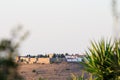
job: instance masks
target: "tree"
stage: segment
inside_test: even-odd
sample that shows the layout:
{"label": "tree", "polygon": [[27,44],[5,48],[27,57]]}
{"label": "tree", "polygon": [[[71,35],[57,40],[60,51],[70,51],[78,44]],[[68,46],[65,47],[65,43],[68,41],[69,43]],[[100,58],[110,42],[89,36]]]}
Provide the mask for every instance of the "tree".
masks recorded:
{"label": "tree", "polygon": [[20,35],[16,34],[20,31],[21,31],[22,27],[20,26],[18,27],[12,31],[12,37],[9,39],[1,39],[0,42],[0,79],[3,80],[23,80],[23,79],[17,72],[18,64],[14,62],[16,61],[14,60],[16,55],[17,55],[18,51],[18,49],[22,41],[27,37],[28,33],[29,32],[24,32],[23,35],[18,36]]}
{"label": "tree", "polygon": [[65,53],[66,56],[70,54],[66,53]]}
{"label": "tree", "polygon": [[54,52],[53,57],[54,58],[58,57],[57,56]]}
{"label": "tree", "polygon": [[63,54],[61,54],[61,58],[65,58],[65,55]]}

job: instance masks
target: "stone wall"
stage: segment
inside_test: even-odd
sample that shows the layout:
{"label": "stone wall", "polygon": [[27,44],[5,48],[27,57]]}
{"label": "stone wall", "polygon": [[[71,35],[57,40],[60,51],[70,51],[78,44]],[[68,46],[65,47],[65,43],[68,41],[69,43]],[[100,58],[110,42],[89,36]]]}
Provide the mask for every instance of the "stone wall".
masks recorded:
{"label": "stone wall", "polygon": [[30,58],[29,64],[32,64],[37,62],[37,58]]}
{"label": "stone wall", "polygon": [[38,58],[37,62],[35,63],[46,64],[50,64],[50,58]]}

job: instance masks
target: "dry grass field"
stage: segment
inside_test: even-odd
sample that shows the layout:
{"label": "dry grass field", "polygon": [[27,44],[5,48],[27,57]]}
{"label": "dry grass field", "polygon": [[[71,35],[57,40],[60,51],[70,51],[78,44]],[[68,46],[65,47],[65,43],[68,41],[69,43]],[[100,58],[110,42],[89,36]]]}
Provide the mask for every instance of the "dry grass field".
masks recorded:
{"label": "dry grass field", "polygon": [[39,80],[40,77],[44,78],[48,80],[67,80],[67,77],[68,79],[71,75],[71,73],[74,73],[76,75],[81,75],[81,72],[83,68],[82,67],[79,63],[70,63],[62,62],[64,63],[60,63],[46,64],[21,64],[18,70],[18,71],[20,74],[21,75],[27,80]]}

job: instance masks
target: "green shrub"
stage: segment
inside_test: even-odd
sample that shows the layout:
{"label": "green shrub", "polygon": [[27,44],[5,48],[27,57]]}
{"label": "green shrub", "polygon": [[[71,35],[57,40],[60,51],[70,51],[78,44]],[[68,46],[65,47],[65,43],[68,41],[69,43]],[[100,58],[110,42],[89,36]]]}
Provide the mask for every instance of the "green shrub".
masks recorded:
{"label": "green shrub", "polygon": [[66,68],[66,70],[71,70],[68,68]]}
{"label": "green shrub", "polygon": [[76,76],[75,74],[71,74],[71,78],[68,80],[86,80],[81,76]]}
{"label": "green shrub", "polygon": [[43,78],[41,77],[40,77],[39,80],[48,80]]}
{"label": "green shrub", "polygon": [[18,50],[21,43],[27,36],[28,32],[23,33],[22,31],[23,35],[18,35],[19,31],[21,32],[22,28],[20,27],[17,28],[13,30],[12,31],[11,37],[10,38],[6,38],[0,39],[0,80],[24,80],[24,79],[18,72],[18,68],[19,64],[16,63],[15,60],[16,55],[19,55],[16,53],[19,53]]}
{"label": "green shrub", "polygon": [[103,38],[101,41],[97,43],[98,42],[91,42],[91,46],[92,45],[86,53],[87,55],[84,59],[83,63],[85,67],[85,70],[91,73],[92,73],[93,76],[95,80],[120,80],[119,78],[120,74],[120,43],[116,41],[112,43],[111,41],[105,41]]}
{"label": "green shrub", "polygon": [[37,71],[35,69],[31,71],[34,73]]}

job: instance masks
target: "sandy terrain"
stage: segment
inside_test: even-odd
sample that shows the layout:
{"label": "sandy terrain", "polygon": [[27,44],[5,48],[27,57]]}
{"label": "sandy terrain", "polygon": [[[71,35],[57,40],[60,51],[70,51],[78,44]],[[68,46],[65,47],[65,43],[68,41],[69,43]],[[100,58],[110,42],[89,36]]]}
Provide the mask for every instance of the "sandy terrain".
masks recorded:
{"label": "sandy terrain", "polygon": [[57,63],[49,64],[24,64],[20,65],[19,69],[18,70],[20,74],[21,75],[27,80],[40,80],[37,78],[41,77],[44,78],[48,80],[67,80],[67,78],[69,78],[72,72],[73,73],[77,75],[81,75],[82,66],[78,63],[70,63],[62,62],[64,63],[55,64]]}

